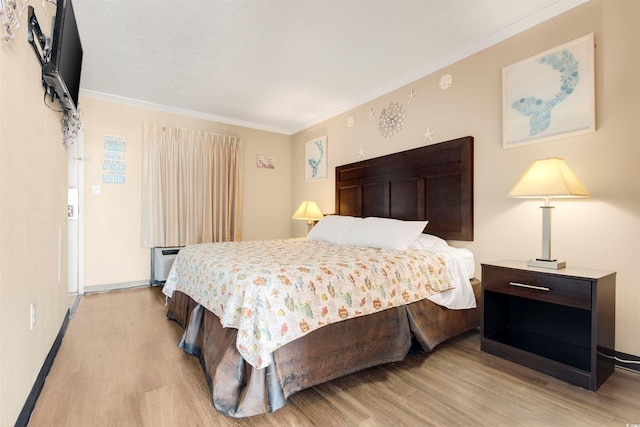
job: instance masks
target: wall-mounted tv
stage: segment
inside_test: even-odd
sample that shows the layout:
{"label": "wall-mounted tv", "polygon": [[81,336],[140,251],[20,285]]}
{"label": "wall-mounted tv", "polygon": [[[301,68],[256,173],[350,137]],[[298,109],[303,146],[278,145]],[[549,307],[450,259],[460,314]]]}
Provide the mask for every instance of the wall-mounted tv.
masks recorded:
{"label": "wall-mounted tv", "polygon": [[64,109],[77,113],[81,74],[83,52],[74,12],[71,0],[57,0],[57,9],[55,18],[50,52],[43,65],[43,79],[49,90],[54,92],[56,97]]}

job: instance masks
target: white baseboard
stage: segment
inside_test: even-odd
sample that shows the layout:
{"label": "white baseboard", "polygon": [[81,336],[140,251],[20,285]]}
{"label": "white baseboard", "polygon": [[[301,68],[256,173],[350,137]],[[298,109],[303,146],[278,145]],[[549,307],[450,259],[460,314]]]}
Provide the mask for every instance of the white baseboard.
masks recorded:
{"label": "white baseboard", "polygon": [[127,289],[143,287],[149,287],[151,284],[149,280],[143,280],[141,281],[137,281],[117,283],[86,286],[84,288],[84,294],[96,293]]}

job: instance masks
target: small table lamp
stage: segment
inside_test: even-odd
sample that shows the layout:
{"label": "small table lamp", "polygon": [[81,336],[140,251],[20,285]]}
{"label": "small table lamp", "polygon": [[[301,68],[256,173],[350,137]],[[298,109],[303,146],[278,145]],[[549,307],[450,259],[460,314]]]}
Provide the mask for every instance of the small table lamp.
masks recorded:
{"label": "small table lamp", "polygon": [[560,158],[550,158],[542,160],[537,160],[529,167],[511,191],[508,196],[522,198],[540,198],[544,199],[543,212],[542,247],[542,257],[528,261],[528,266],[556,269],[566,268],[566,262],[551,258],[551,208],[549,202],[551,198],[563,198],[586,197],[590,195],[570,169],[564,160]]}
{"label": "small table lamp", "polygon": [[292,218],[293,219],[307,220],[308,228],[309,232],[313,227],[316,221],[322,220],[323,215],[315,201],[303,201],[293,215]]}

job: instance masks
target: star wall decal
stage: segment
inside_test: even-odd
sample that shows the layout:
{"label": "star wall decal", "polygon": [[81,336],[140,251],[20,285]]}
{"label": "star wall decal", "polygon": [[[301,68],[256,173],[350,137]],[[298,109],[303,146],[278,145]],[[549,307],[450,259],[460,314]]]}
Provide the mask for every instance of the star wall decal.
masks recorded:
{"label": "star wall decal", "polygon": [[432,141],[433,141],[433,137],[432,137],[435,132],[436,131],[432,131],[430,127],[427,127],[427,130],[423,133],[421,134],[424,138],[423,142],[427,142],[427,140]]}
{"label": "star wall decal", "polygon": [[412,103],[410,102],[415,101],[415,96],[417,93],[417,91],[416,91],[412,88],[409,95],[405,95],[408,99],[408,103]]}
{"label": "star wall decal", "polygon": [[364,147],[360,146],[360,148],[357,153],[359,158],[365,158],[365,151],[366,151]]}
{"label": "star wall decal", "polygon": [[370,106],[370,109],[368,115],[369,119],[374,119],[375,117],[375,111],[372,106],[371,108]]}

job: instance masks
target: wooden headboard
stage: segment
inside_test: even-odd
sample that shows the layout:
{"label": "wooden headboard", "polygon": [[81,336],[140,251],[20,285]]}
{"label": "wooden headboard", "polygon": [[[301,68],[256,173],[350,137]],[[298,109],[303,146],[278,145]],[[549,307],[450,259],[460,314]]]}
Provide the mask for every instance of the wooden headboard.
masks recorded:
{"label": "wooden headboard", "polygon": [[363,217],[373,216],[409,220],[429,220],[425,232],[449,240],[473,241],[473,215],[473,137],[467,136],[462,138],[336,167],[335,191],[336,203],[336,214]]}

